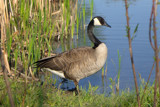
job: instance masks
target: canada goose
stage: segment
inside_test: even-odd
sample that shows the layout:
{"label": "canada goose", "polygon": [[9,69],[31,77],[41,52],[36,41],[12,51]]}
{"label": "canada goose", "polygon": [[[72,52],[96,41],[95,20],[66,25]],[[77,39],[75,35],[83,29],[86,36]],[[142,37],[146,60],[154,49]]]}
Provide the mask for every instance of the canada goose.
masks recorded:
{"label": "canada goose", "polygon": [[38,65],[36,66],[40,68],[45,68],[49,71],[63,78],[73,80],[76,87],[76,91],[79,92],[78,87],[79,80],[89,76],[95,73],[101,69],[105,63],[105,62],[107,58],[107,49],[106,45],[99,40],[95,37],[92,31],[94,27],[94,26],[98,25],[110,27],[102,17],[99,16],[95,17],[90,21],[90,22],[87,29],[88,36],[90,40],[94,43],[94,47],[84,47],[72,49],[68,51],[66,51],[55,56],[48,57],[43,59],[41,59],[38,61],[34,63]]}

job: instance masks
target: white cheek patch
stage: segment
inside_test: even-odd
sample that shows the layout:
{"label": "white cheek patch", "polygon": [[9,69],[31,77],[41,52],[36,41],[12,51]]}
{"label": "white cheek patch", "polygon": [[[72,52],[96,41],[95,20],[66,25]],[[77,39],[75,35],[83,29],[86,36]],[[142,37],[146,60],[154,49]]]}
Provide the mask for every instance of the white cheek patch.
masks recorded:
{"label": "white cheek patch", "polygon": [[100,21],[96,18],[94,20],[94,25],[101,25]]}

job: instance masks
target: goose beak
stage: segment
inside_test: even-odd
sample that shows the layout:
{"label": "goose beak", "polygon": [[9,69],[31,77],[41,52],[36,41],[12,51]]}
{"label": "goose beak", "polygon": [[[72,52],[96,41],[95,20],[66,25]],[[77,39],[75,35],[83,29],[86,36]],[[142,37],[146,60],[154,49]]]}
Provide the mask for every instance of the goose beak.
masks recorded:
{"label": "goose beak", "polygon": [[110,27],[108,28],[111,28],[111,26],[106,22],[105,21],[104,26]]}

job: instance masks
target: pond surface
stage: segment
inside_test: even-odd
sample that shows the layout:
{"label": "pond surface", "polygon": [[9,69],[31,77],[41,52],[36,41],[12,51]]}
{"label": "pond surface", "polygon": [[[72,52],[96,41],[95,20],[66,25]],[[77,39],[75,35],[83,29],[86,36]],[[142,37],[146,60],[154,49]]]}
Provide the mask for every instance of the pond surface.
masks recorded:
{"label": "pond surface", "polygon": [[[128,39],[126,36],[126,24],[125,7],[124,0],[94,0],[93,17],[96,16],[102,16],[107,22],[109,24],[113,27],[111,28],[101,27],[97,27],[93,30],[98,39],[106,44],[108,48],[107,71],[106,78],[102,78],[101,74],[102,74],[101,70],[95,74],[91,76],[84,79],[80,80],[79,85],[83,88],[88,88],[90,82],[92,86],[98,86],[99,88],[99,92],[102,93],[104,92],[107,93],[111,91],[109,85],[111,85],[109,78],[115,79],[116,80],[117,79],[118,69],[119,60],[118,59],[118,50],[121,57],[120,80],[120,90],[122,90],[130,88],[130,90],[135,88],[134,87],[134,82],[133,75],[130,58],[129,50]],[[131,35],[133,35],[134,30],[137,24],[139,24],[138,31],[136,34],[136,38],[132,41],[133,54],[135,66],[138,82],[138,84],[141,84],[141,81],[139,77],[139,73],[141,76],[146,82],[147,80],[152,67],[154,61],[153,56],[154,58],[154,54],[153,50],[150,45],[149,40],[148,34],[149,30],[149,21],[152,4],[152,0],[133,0],[129,1],[129,12],[131,32]],[[75,42],[74,47],[87,46],[91,46],[91,42],[86,35],[87,35],[86,30],[85,33],[80,29],[79,36],[78,35],[79,38],[77,42]],[[160,42],[160,20],[159,22],[160,16],[160,10],[158,6],[157,15],[157,28],[158,42]],[[89,0],[86,0],[86,24],[88,24],[90,20],[90,7]],[[73,88],[74,86],[73,82],[70,81],[61,85],[62,88]],[[150,83],[152,84],[154,80],[155,74],[155,68],[151,76]],[[104,67],[106,68],[106,64]],[[61,80],[59,80],[58,84]]]}

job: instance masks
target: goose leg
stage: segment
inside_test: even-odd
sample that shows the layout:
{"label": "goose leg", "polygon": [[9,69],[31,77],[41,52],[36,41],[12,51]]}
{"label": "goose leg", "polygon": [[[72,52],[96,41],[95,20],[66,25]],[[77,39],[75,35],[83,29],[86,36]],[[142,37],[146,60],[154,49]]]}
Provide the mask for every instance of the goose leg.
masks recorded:
{"label": "goose leg", "polygon": [[78,83],[75,79],[74,83],[76,88],[75,92],[76,90],[75,94],[78,95],[79,93],[79,88]]}

